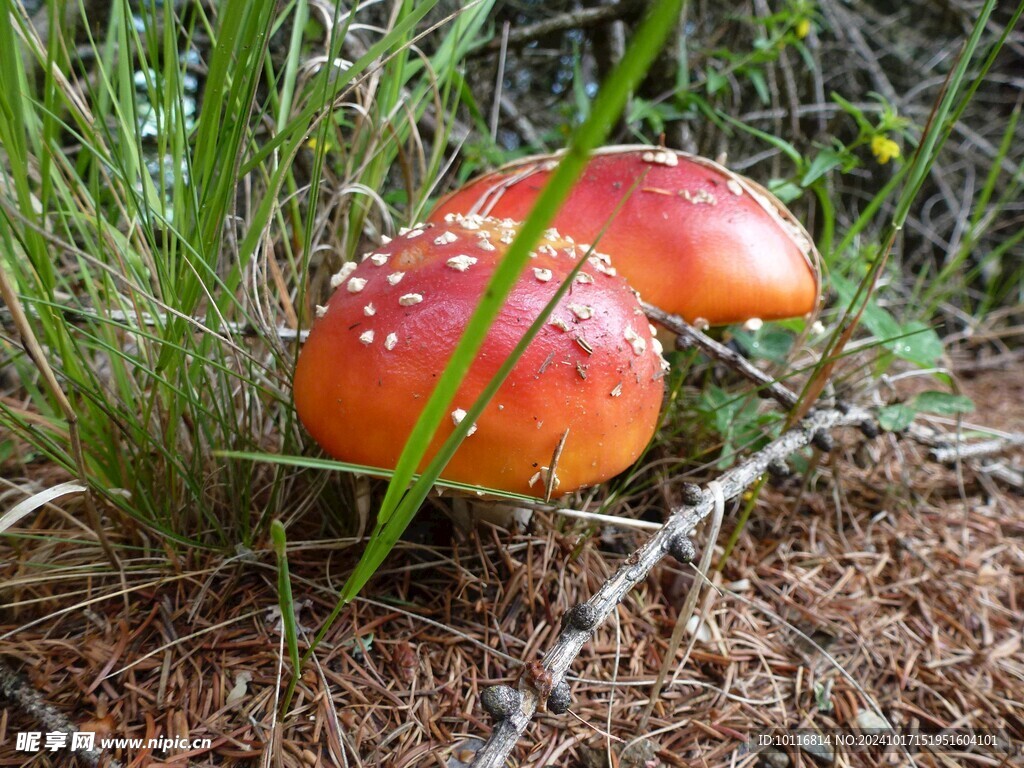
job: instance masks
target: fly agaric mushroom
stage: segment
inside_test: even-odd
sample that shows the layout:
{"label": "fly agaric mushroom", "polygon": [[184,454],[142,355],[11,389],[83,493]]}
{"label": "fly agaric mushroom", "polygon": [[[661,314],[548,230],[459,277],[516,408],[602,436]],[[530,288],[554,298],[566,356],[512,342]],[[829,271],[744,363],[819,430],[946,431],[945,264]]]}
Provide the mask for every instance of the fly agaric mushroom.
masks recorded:
{"label": "fly agaric mushroom", "polygon": [[[438,225],[420,225],[341,270],[331,281],[336,290],[326,307],[321,308],[297,362],[293,388],[297,412],[309,432],[330,455],[352,463],[393,468],[422,409],[493,272],[517,232],[512,222],[454,215]],[[549,488],[559,495],[602,481],[626,469],[645,447],[654,432],[662,398],[664,361],[634,293],[622,278],[612,275],[605,256],[592,254],[498,391],[441,475],[444,479],[542,497]],[[425,461],[429,461],[585,252],[549,229],[510,294],[453,401],[451,418],[437,431]],[[552,460],[561,444],[556,466]]]}
{"label": "fly agaric mushroom", "polygon": [[[592,243],[600,236],[597,247],[612,256],[612,264],[648,302],[692,322],[716,325],[757,319],[768,320],[809,314],[816,308],[820,293],[819,256],[808,233],[776,197],[754,182],[706,159],[673,150],[644,146],[609,147],[595,153],[552,222],[559,231],[581,243]],[[436,222],[449,213],[476,214],[522,219],[527,215],[557,162],[558,154],[517,161],[476,179],[441,201],[429,219]]]}

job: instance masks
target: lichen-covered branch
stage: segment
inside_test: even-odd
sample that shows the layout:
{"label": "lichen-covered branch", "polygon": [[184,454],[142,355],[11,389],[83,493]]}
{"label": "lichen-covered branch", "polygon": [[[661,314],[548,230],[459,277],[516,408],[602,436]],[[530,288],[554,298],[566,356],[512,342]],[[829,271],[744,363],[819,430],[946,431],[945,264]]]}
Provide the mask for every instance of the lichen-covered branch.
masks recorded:
{"label": "lichen-covered branch", "polygon": [[640,301],[648,318],[676,334],[684,347],[696,347],[709,356],[723,363],[755,384],[787,410],[793,408],[798,400],[798,396],[786,387],[773,379],[740,354],[703,333],[680,317],[669,313],[653,305]]}
{"label": "lichen-covered branch", "polygon": [[[477,768],[501,768],[517,742],[548,693],[560,684],[585,643],[590,639],[595,627],[606,619],[632,588],[642,581],[680,537],[687,537],[711,512],[714,506],[714,495],[707,490],[694,505],[673,510],[667,522],[638,549],[624,563],[584,605],[589,606],[586,610],[575,609],[571,611],[554,645],[542,658],[544,686],[537,686],[537,674],[523,676],[518,683],[519,705],[496,723],[489,739],[479,751],[473,764]],[[735,498],[755,483],[773,462],[784,460],[793,453],[811,444],[816,435],[840,426],[858,425],[871,417],[869,412],[856,406],[841,410],[832,409],[817,411],[806,417],[800,425],[785,433],[735,468],[721,476],[718,481],[725,499]],[[586,621],[571,620],[575,616],[586,616]]]}
{"label": "lichen-covered branch", "polygon": [[929,455],[934,461],[945,464],[959,460],[982,458],[995,455],[1017,447],[1024,446],[1024,434],[1012,434],[1004,437],[987,440],[965,445],[958,442],[949,442],[948,437],[939,438],[940,442],[932,447]]}
{"label": "lichen-covered branch", "polygon": [[[539,22],[511,30],[506,43],[511,46],[521,46],[549,35],[568,30],[581,29],[606,23],[634,15],[642,5],[636,0],[620,0],[620,2],[586,8],[581,8],[558,14]],[[503,43],[499,37],[468,54],[472,57],[497,52]]]}
{"label": "lichen-covered branch", "polygon": [[[68,735],[70,744],[70,735],[79,730],[65,715],[47,703],[41,694],[30,685],[0,658],[0,699],[6,699],[31,718],[50,732],[60,732]],[[89,765],[96,766],[101,765],[102,753],[95,749],[78,749],[73,751]],[[110,768],[120,768],[120,762],[111,757],[106,764]]]}
{"label": "lichen-covered branch", "polygon": [[[928,458],[939,463],[948,464],[958,460],[966,462],[973,471],[989,476],[1018,489],[1024,489],[1024,479],[1019,471],[1000,463],[982,463],[981,459],[1024,446],[1024,434],[1013,433],[990,439],[971,443],[965,441],[955,434],[936,431],[914,422],[904,433],[907,438],[930,449]],[[678,316],[672,315],[652,305],[641,302],[648,318],[678,335],[678,346],[696,348],[758,386],[760,391],[772,398],[788,411],[798,403],[798,395],[757,367],[736,351],[714,340]],[[865,421],[860,425],[870,437],[877,429],[875,416],[865,411]]]}

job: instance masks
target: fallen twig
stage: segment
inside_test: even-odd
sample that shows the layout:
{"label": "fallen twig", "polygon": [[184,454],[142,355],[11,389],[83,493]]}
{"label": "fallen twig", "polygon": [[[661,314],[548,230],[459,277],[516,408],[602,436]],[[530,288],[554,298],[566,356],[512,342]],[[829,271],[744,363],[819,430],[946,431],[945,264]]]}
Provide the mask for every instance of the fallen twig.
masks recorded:
{"label": "fallen twig", "polygon": [[[511,30],[506,43],[511,46],[520,46],[551,34],[568,30],[581,29],[624,18],[631,15],[640,8],[641,4],[635,0],[621,0],[620,2],[589,8],[583,8],[558,14],[540,22]],[[470,52],[469,57],[476,57],[498,52],[503,44],[499,36],[486,44]]]}
{"label": "fallen twig", "polygon": [[[68,747],[90,765],[95,766],[101,765],[102,753],[95,749],[76,748],[72,746],[71,734],[81,731],[64,714],[47,703],[42,695],[0,658],[0,697],[5,698],[34,720],[46,728],[48,732],[59,732],[68,735]],[[111,757],[106,764],[107,768],[120,768],[121,763]]]}
{"label": "fallen twig", "polygon": [[971,465],[973,470],[987,476],[999,481],[1010,487],[1014,488],[1019,492],[1024,492],[1024,473],[1002,463],[980,463],[976,465]]}
{"label": "fallen twig", "polygon": [[907,430],[907,436],[916,442],[929,448],[928,455],[930,459],[938,463],[949,465],[962,462],[978,474],[990,477],[1020,492],[1024,492],[1024,473],[1000,461],[983,461],[985,459],[1024,445],[1024,434],[1012,433],[974,443],[966,443],[953,433],[930,429],[917,423],[912,423]]}
{"label": "fallen twig", "polygon": [[992,439],[965,445],[958,442],[949,443],[947,439],[948,435],[939,437],[942,442],[932,448],[929,454],[930,458],[939,463],[950,463],[958,460],[980,458],[995,455],[1016,447],[1024,446],[1024,434],[1013,434],[1005,437]]}
{"label": "fallen twig", "polygon": [[[1024,434],[1013,433],[974,443],[968,443],[954,433],[936,431],[913,422],[904,432],[906,437],[930,449],[929,458],[939,463],[948,464],[958,459],[966,462],[973,471],[993,477],[1015,488],[1024,489],[1021,473],[1002,464],[984,463],[978,460],[1024,445]],[[677,344],[684,347],[696,347],[710,357],[720,362],[758,386],[759,390],[776,401],[786,410],[792,409],[798,401],[798,395],[757,367],[739,353],[709,337],[680,317],[669,314],[654,306],[641,302],[645,312],[650,319],[678,335]],[[874,415],[865,411],[865,422],[877,424]]]}
{"label": "fallen twig", "polygon": [[706,335],[680,317],[669,313],[653,305],[640,301],[648,318],[676,334],[686,347],[696,347],[709,356],[725,364],[755,384],[787,410],[795,406],[798,401],[798,395],[759,369],[739,353],[729,348]]}
{"label": "fallen twig", "polygon": [[[598,625],[607,618],[633,587],[642,581],[679,539],[686,538],[714,509],[714,495],[709,491],[701,494],[700,500],[693,505],[674,509],[666,523],[619,568],[586,603],[571,610],[555,643],[540,662],[526,665],[532,673],[521,678],[517,688],[518,700],[507,708],[508,714],[496,722],[490,737],[472,763],[475,768],[501,768],[538,708],[547,703],[547,696],[565,689],[562,685],[566,672]],[[794,452],[811,444],[817,435],[839,426],[858,425],[872,416],[859,406],[841,410],[835,409],[819,410],[807,416],[801,423],[718,479],[722,494],[726,500],[736,497],[758,480],[772,462],[783,460]]]}
{"label": "fallen twig", "polygon": [[[676,655],[681,643],[686,628],[695,612],[704,582],[708,580],[712,559],[724,516],[724,499],[719,484],[713,481],[707,484],[709,489],[715,497],[711,526],[698,568],[699,578],[695,578],[689,590],[683,608],[679,611],[667,649],[663,656],[662,664],[648,698],[648,702],[641,716],[638,731],[642,733],[647,729],[647,722],[654,709],[664,685],[676,663]],[[680,669],[684,666],[698,636],[698,628],[695,627],[683,660],[677,664]],[[705,616],[701,615],[700,622],[704,622]]]}

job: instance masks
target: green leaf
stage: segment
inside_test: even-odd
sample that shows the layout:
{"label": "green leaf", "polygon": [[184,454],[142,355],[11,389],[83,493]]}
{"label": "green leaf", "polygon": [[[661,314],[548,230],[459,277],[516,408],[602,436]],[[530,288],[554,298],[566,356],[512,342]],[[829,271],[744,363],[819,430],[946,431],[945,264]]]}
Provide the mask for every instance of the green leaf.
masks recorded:
{"label": "green leaf", "polygon": [[716,112],[720,118],[747,133],[760,139],[782,151],[788,158],[799,166],[803,161],[801,153],[790,143],[785,140],[765,131],[757,129],[741,121],[722,111]]}
{"label": "green leaf", "polygon": [[763,71],[759,68],[751,67],[747,73],[748,77],[755,89],[762,104],[768,104],[771,102],[770,91]]}
{"label": "green leaf", "polygon": [[697,407],[700,412],[711,419],[715,430],[720,434],[725,435],[736,416],[738,403],[737,399],[718,386],[710,385],[702,393]]}
{"label": "green leaf", "polygon": [[943,416],[955,416],[970,413],[975,410],[975,405],[971,398],[935,390],[929,390],[920,393],[913,398],[912,405],[917,412],[925,412]]}
{"label": "green leaf", "polygon": [[[926,323],[919,321],[912,321],[902,325],[886,310],[877,304],[873,295],[864,310],[862,317],[862,322],[872,335],[896,356],[924,368],[936,366],[944,352],[943,344],[937,333]],[[855,293],[855,288],[851,282],[836,274],[832,274],[832,280],[841,300],[847,304],[851,302]]]}
{"label": "green leaf", "polygon": [[804,194],[804,188],[798,184],[784,179],[771,179],[767,185],[769,190],[785,204],[789,204],[798,199]]}
{"label": "green leaf", "polygon": [[913,422],[917,412],[914,408],[907,404],[894,404],[879,409],[878,416],[879,425],[886,431],[897,432],[904,430]]}
{"label": "green leaf", "polygon": [[880,409],[878,415],[879,423],[883,429],[893,432],[903,431],[911,424],[918,413],[930,413],[945,416],[955,416],[973,412],[975,407],[973,401],[968,397],[935,390],[929,390],[918,394],[908,403],[893,404]]}
{"label": "green leaf", "polygon": [[776,326],[767,325],[755,333],[740,331],[735,331],[735,338],[748,356],[752,358],[759,358],[782,364],[786,363],[794,341],[793,334]]}
{"label": "green leaf", "polygon": [[944,352],[944,348],[941,340],[935,330],[922,321],[912,321],[901,327],[898,337],[887,343],[888,347],[899,357],[925,368],[937,366]]}
{"label": "green leaf", "polygon": [[760,413],[758,399],[748,393],[734,394],[712,384],[702,392],[696,406],[698,411],[709,425],[720,435],[722,443],[715,467],[724,470],[734,465],[736,452],[739,448],[753,445],[764,438],[763,424],[778,419],[777,415]]}
{"label": "green leaf", "polygon": [[[828,679],[823,682],[815,682],[814,689],[815,700],[818,711],[825,712],[829,712],[833,711],[834,705],[832,699],[833,680]],[[812,751],[811,754],[816,754]]]}
{"label": "green leaf", "polygon": [[[889,342],[900,337],[903,331],[899,323],[889,312],[878,305],[873,296],[864,310],[861,321],[875,338],[883,342]],[[836,274],[832,274],[833,284],[839,296],[841,303],[848,305],[852,302],[856,292],[856,287],[851,281]]]}
{"label": "green leaf", "polygon": [[714,70],[709,68],[706,73],[706,89],[708,94],[713,96],[728,87],[728,78],[724,75]]}
{"label": "green leaf", "polygon": [[800,186],[807,187],[833,169],[843,165],[846,161],[847,157],[847,153],[833,148],[823,148],[815,157],[800,182]]}
{"label": "green leaf", "polygon": [[839,95],[837,92],[831,92],[831,99],[855,120],[861,133],[868,134],[873,131],[873,127],[860,108]]}

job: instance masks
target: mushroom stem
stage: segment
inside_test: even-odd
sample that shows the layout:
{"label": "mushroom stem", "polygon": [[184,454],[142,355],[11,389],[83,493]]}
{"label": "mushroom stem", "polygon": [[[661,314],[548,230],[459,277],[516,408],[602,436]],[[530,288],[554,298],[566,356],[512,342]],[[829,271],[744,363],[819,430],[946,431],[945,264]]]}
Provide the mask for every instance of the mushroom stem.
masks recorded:
{"label": "mushroom stem", "polygon": [[524,529],[532,517],[534,511],[528,507],[495,500],[474,499],[463,495],[453,495],[451,499],[451,508],[448,512],[454,523],[467,532],[482,523],[491,524],[508,529],[517,528]]}

